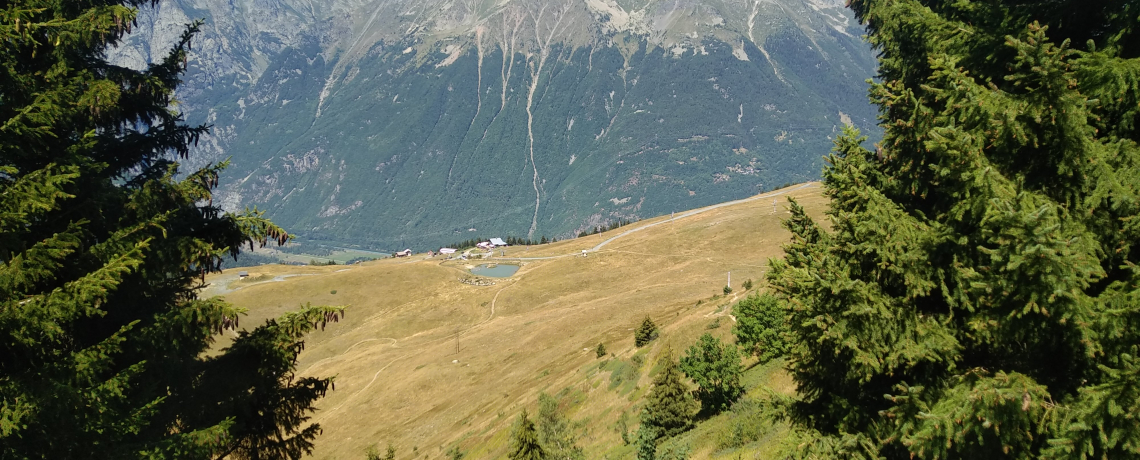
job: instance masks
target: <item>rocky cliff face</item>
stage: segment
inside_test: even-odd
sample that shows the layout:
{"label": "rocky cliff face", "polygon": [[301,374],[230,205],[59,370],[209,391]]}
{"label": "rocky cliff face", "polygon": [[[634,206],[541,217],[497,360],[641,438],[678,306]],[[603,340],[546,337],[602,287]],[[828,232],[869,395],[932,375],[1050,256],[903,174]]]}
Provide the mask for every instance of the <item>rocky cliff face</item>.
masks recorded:
{"label": "rocky cliff face", "polygon": [[140,15],[138,30],[112,57],[138,67],[157,57],[193,18],[206,20],[181,100],[190,120],[214,125],[194,162],[233,160],[224,182],[224,202],[231,208],[254,206],[268,210],[275,220],[305,238],[380,248],[439,244],[480,235],[565,236],[614,220],[646,217],[753,194],[782,184],[816,177],[835,133],[846,123],[873,129],[874,111],[866,102],[864,81],[873,75],[874,58],[852,17],[834,0],[448,0],[229,0],[175,0]]}

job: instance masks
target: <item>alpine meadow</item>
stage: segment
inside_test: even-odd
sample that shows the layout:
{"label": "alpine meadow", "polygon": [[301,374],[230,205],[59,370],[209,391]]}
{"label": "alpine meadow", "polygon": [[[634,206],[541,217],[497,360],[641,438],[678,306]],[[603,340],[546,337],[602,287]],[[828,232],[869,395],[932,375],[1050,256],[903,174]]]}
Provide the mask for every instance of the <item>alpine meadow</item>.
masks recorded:
{"label": "alpine meadow", "polygon": [[1020,0],[569,0],[9,0],[0,14],[0,459],[712,460],[755,459],[1140,459],[1140,1]]}

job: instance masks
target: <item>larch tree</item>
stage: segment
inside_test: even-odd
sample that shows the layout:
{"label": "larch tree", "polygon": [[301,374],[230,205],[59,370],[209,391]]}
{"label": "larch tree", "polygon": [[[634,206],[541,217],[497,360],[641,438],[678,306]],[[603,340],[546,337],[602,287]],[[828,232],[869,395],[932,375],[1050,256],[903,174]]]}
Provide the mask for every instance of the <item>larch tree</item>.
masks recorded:
{"label": "larch tree", "polygon": [[310,307],[237,334],[229,348],[207,354],[216,333],[236,329],[243,310],[216,298],[197,298],[206,274],[218,271],[223,258],[237,256],[240,246],[285,242],[290,236],[256,212],[228,214],[211,201],[223,164],[181,173],[177,162],[208,128],[186,125],[172,104],[196,25],[190,25],[166,56],[141,71],[108,64],[104,53],[130,31],[140,7],[152,7],[153,1],[14,0],[0,8],[0,458],[175,458],[296,459],[311,451],[320,426],[307,423],[315,401],[331,388],[331,379],[293,376],[305,333],[341,317],[340,308]]}
{"label": "larch tree", "polygon": [[1136,458],[1140,453],[1140,193],[1140,29],[1140,3],[1072,1],[851,0],[850,5],[880,55],[879,77],[870,89],[885,131],[880,147],[865,148],[858,133],[849,128],[838,140],[823,177],[831,229],[826,231],[793,202],[785,260],[773,262],[769,280],[785,301],[792,341],[788,365],[801,393],[790,414],[815,440],[805,444],[808,455],[847,458]]}
{"label": "larch tree", "polygon": [[539,407],[536,426],[540,443],[550,460],[581,460],[585,458],[583,450],[577,443],[578,439],[577,428],[573,422],[567,418],[559,406],[559,400],[542,391],[538,399]]}

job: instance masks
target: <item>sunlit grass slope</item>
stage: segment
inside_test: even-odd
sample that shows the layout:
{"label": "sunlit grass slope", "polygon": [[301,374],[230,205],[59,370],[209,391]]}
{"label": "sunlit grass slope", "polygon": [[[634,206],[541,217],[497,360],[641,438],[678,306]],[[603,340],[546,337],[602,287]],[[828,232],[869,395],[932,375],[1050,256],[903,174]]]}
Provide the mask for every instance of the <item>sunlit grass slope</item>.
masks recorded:
{"label": "sunlit grass slope", "polygon": [[[457,447],[469,458],[505,458],[511,423],[524,406],[534,412],[537,395],[543,391],[561,397],[563,409],[580,427],[587,458],[633,458],[633,447],[625,445],[620,434],[623,417],[631,434],[637,427],[636,411],[649,387],[659,354],[669,345],[679,354],[706,330],[731,341],[731,303],[745,294],[740,284],[750,278],[761,290],[768,257],[778,257],[790,234],[779,225],[787,215],[785,196],[794,197],[817,217],[826,204],[817,184],[808,184],[695,213],[684,213],[643,221],[605,233],[541,246],[511,247],[491,262],[505,263],[520,257],[522,268],[511,278],[494,280],[495,285],[477,286],[461,282],[474,262],[430,259],[424,255],[345,266],[314,267],[270,266],[246,268],[251,277],[237,281],[237,269],[213,277],[207,290],[251,311],[241,324],[248,327],[307,303],[348,305],[345,319],[311,335],[297,367],[303,375],[336,375],[336,389],[320,402],[315,419],[324,429],[313,457],[320,459],[362,459],[368,445],[393,443],[399,458],[444,458],[446,450]],[[731,443],[732,430],[757,430],[730,413],[711,419],[680,439],[692,448],[692,458],[767,457],[783,443],[783,426],[761,423],[766,431]],[[785,393],[795,389],[778,364],[752,367],[745,376],[754,397],[762,397],[766,388]],[[633,330],[647,314],[661,327],[661,338],[643,349],[633,348]],[[596,359],[594,348],[603,342],[612,356]],[[584,258],[580,252],[619,235]],[[730,271],[734,293],[722,295]]]}

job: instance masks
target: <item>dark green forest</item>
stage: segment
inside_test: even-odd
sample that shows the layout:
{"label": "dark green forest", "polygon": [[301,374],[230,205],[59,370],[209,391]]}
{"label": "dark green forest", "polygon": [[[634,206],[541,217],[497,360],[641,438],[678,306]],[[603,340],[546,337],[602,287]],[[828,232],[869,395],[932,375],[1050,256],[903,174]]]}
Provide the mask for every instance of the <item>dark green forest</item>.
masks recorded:
{"label": "dark green forest", "polygon": [[[538,215],[526,115],[527,93],[531,80],[524,54],[505,56],[497,47],[485,55],[481,74],[474,49],[446,67],[433,68],[406,43],[380,43],[348,68],[321,104],[320,93],[330,72],[317,45],[283,50],[248,94],[223,85],[194,96],[196,106],[211,106],[212,123],[228,135],[234,163],[222,177],[223,189],[243,205],[257,206],[305,241],[384,250],[437,245],[463,238],[470,227],[482,234],[516,235],[537,240],[542,235],[564,239],[617,220],[634,220],[749,196],[786,184],[816,179],[832,139],[839,134],[841,111],[870,132],[875,132],[873,107],[866,103],[864,82],[873,67],[862,41],[840,35],[844,47],[813,54],[803,33],[793,30],[770,37],[766,48],[781,65],[781,81],[765,59],[738,60],[727,43],[706,42],[706,52],[678,57],[635,36],[614,36],[612,45],[571,49],[555,45],[537,84],[533,105],[534,158],[537,165]],[[513,59],[506,88],[502,81],[504,58]],[[745,51],[759,58],[761,52],[749,43]]]}

